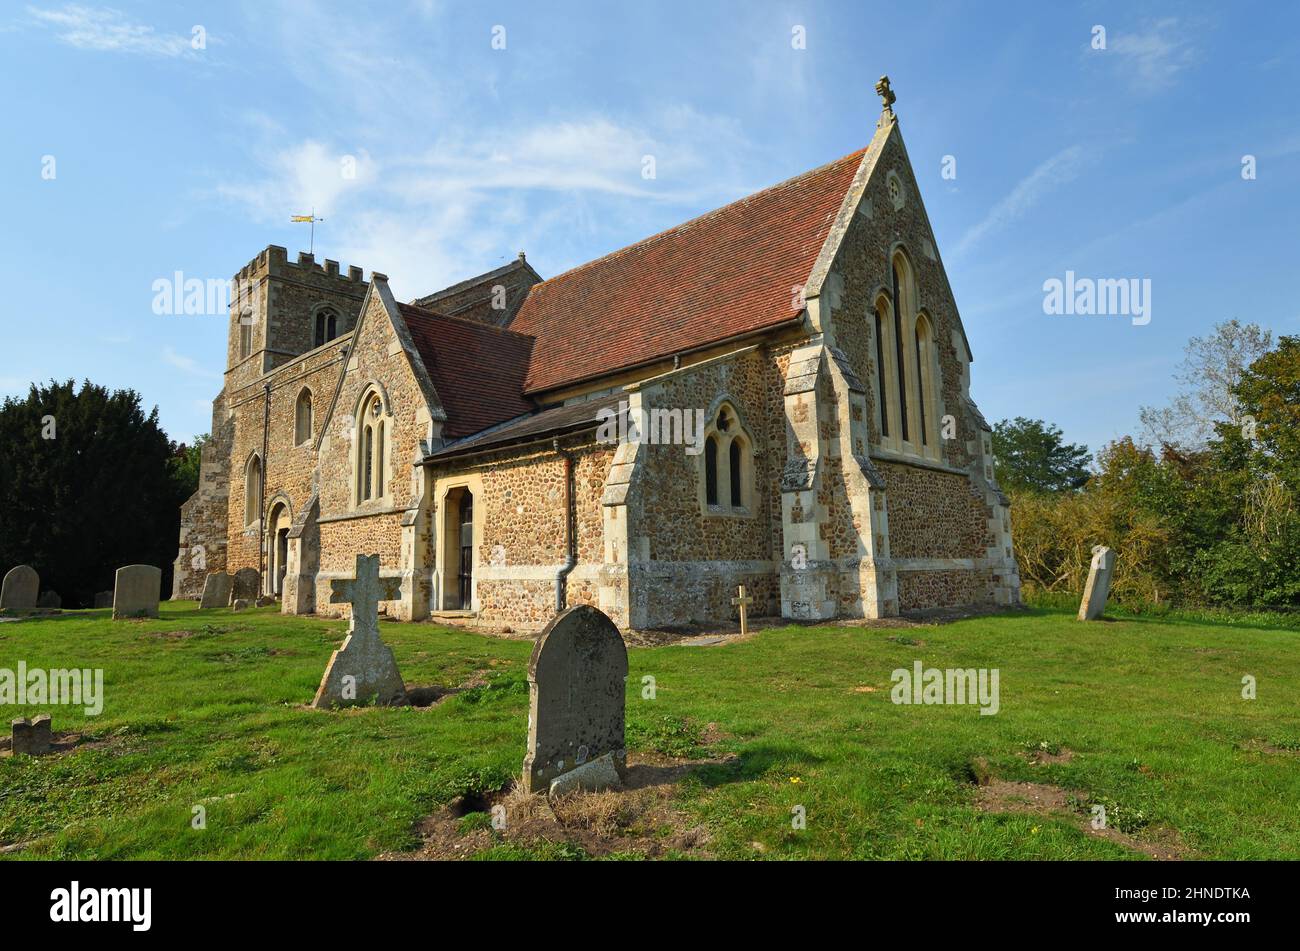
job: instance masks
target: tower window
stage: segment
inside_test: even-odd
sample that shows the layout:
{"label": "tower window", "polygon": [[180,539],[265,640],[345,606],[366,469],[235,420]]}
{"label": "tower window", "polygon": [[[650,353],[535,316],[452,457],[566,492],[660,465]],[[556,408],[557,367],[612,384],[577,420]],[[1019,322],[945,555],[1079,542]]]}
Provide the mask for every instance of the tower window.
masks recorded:
{"label": "tower window", "polygon": [[337,336],[337,316],[332,310],[324,309],[316,312],[314,346],[319,347],[333,339]]}

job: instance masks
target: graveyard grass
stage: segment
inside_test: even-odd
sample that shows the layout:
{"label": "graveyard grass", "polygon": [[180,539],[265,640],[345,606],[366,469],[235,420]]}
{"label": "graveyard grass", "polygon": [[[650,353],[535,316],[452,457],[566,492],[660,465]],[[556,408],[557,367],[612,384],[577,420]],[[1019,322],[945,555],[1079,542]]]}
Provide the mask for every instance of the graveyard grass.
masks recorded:
{"label": "graveyard grass", "polygon": [[[924,627],[773,627],[726,646],[629,649],[628,751],[713,761],[676,786],[674,804],[709,836],[703,854],[721,858],[1089,859],[1146,857],[1133,843],[1174,845],[1185,858],[1300,858],[1300,740],[1300,631],[1276,619],[1172,616],[1080,624],[1065,609],[1036,609]],[[111,622],[103,610],[0,625],[0,668],[103,667],[106,702],[98,718],[71,707],[6,707],[7,717],[52,713],[55,731],[84,730],[95,740],[61,756],[0,759],[0,846],[26,843],[2,858],[176,859],[225,858],[356,859],[419,846],[416,823],[459,794],[500,787],[518,776],[525,750],[530,641],[502,639],[424,624],[382,624],[408,686],[477,684],[428,708],[307,709],[330,653],[344,637],[345,621],[280,616],[273,607],[241,613],[163,602],[160,620]],[[1001,712],[981,717],[976,706],[908,706],[891,703],[891,672],[920,660],[926,667],[999,668]],[[981,810],[976,775],[1059,786],[1074,796],[1065,815]],[[480,855],[507,858],[583,857],[579,850],[501,842]],[[1128,843],[1086,831],[1092,804],[1101,804]],[[1032,753],[1071,750],[1069,762],[1034,764]],[[1258,699],[1242,700],[1241,679],[1257,677]],[[792,808],[806,808],[806,830],[792,828]],[[206,809],[206,829],[191,828],[196,804]],[[655,677],[656,699],[641,698],[646,675]]]}

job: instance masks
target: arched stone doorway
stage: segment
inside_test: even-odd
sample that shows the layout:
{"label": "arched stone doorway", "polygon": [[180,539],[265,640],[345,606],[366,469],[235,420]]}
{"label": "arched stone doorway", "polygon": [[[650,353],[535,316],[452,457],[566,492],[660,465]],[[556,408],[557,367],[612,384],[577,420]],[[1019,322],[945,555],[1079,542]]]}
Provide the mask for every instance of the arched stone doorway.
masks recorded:
{"label": "arched stone doorway", "polygon": [[288,565],[289,533],[292,526],[292,516],[288,505],[279,501],[272,507],[268,520],[268,575],[266,585],[266,593],[278,598],[282,596],[284,589],[284,581]]}

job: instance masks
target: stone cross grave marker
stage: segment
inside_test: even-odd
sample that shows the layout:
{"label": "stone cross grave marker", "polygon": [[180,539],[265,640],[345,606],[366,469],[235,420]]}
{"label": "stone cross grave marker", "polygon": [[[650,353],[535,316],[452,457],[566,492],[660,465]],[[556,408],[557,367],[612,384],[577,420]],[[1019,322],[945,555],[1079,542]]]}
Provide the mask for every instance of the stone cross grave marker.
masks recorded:
{"label": "stone cross grave marker", "polygon": [[405,697],[405,687],[391,649],[381,641],[378,628],[378,606],[380,601],[395,600],[401,596],[400,579],[379,577],[380,558],[376,555],[356,555],[355,579],[332,579],[330,603],[351,603],[351,621],[348,635],[341,648],[333,653],[311,706],[323,709],[336,705],[344,706],[368,703],[372,699],[381,704],[388,704]]}
{"label": "stone cross grave marker", "polygon": [[39,577],[36,571],[27,565],[18,565],[7,572],[0,587],[0,609],[32,610],[36,607],[39,588]]}
{"label": "stone cross grave marker", "polygon": [[1088,579],[1078,613],[1078,621],[1091,621],[1101,618],[1105,608],[1113,573],[1115,554],[1108,546],[1095,546]]}
{"label": "stone cross grave marker", "polygon": [[144,617],[157,618],[161,589],[161,569],[147,565],[129,565],[118,569],[115,575],[115,583],[113,607],[113,620]]}
{"label": "stone cross grave marker", "polygon": [[740,632],[742,636],[747,634],[747,608],[753,601],[752,597],[748,596],[744,585],[743,584],[738,587],[738,597],[731,599],[732,606],[739,606]]}
{"label": "stone cross grave marker", "polygon": [[628,667],[626,647],[616,625],[604,614],[592,606],[580,605],[560,613],[546,626],[536,643],[529,664],[530,705],[527,752],[523,765],[523,786],[526,793],[546,792],[556,778],[589,765],[611,765],[616,775],[622,773],[626,759],[625,728],[625,696]]}

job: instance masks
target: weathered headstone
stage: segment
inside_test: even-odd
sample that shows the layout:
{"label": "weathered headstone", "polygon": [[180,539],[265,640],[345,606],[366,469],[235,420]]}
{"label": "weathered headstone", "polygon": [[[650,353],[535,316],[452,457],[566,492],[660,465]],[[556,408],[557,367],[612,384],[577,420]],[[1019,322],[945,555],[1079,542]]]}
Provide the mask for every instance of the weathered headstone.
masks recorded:
{"label": "weathered headstone", "polygon": [[62,604],[61,597],[57,592],[49,590],[42,592],[37,602],[37,608],[56,610],[61,609]]}
{"label": "weathered headstone", "polygon": [[625,767],[625,695],[628,666],[626,646],[615,624],[597,608],[581,604],[556,616],[544,629],[534,647],[529,665],[530,703],[528,742],[523,768],[523,786],[527,793],[546,792],[554,779],[609,754],[616,773],[621,775]]}
{"label": "weathered headstone", "polygon": [[1111,583],[1115,559],[1113,550],[1105,546],[1096,546],[1092,549],[1093,555],[1089,575],[1078,613],[1078,621],[1089,621],[1098,619],[1103,615]]}
{"label": "weathered headstone", "polygon": [[377,555],[356,555],[355,579],[331,580],[330,604],[351,603],[351,621],[348,635],[341,648],[332,654],[312,704],[316,708],[367,703],[373,700],[380,704],[389,704],[405,697],[405,687],[391,649],[381,641],[378,626],[378,606],[380,601],[400,598],[400,579],[379,577],[380,561]]}
{"label": "weathered headstone", "polygon": [[94,607],[98,609],[101,608],[111,608],[113,603],[114,592],[110,590],[98,592],[94,597]]}
{"label": "weathered headstone", "polygon": [[161,569],[147,565],[130,565],[118,569],[116,573],[113,607],[113,619],[148,617],[157,618],[161,589]]}
{"label": "weathered headstone", "polygon": [[26,565],[18,565],[7,572],[0,587],[0,609],[30,610],[36,607],[39,588],[39,577],[35,570]]}
{"label": "weathered headstone", "polygon": [[255,568],[243,568],[234,573],[230,597],[230,604],[237,600],[245,600],[251,602],[255,601],[260,593],[260,574]]}
{"label": "weathered headstone", "polygon": [[51,718],[47,713],[30,719],[24,718],[13,719],[11,725],[11,747],[13,755],[25,755],[38,756],[50,752],[52,743]]}
{"label": "weathered headstone", "polygon": [[200,608],[213,608],[226,607],[231,604],[231,593],[234,579],[230,574],[223,572],[216,572],[207,574],[200,602]]}

